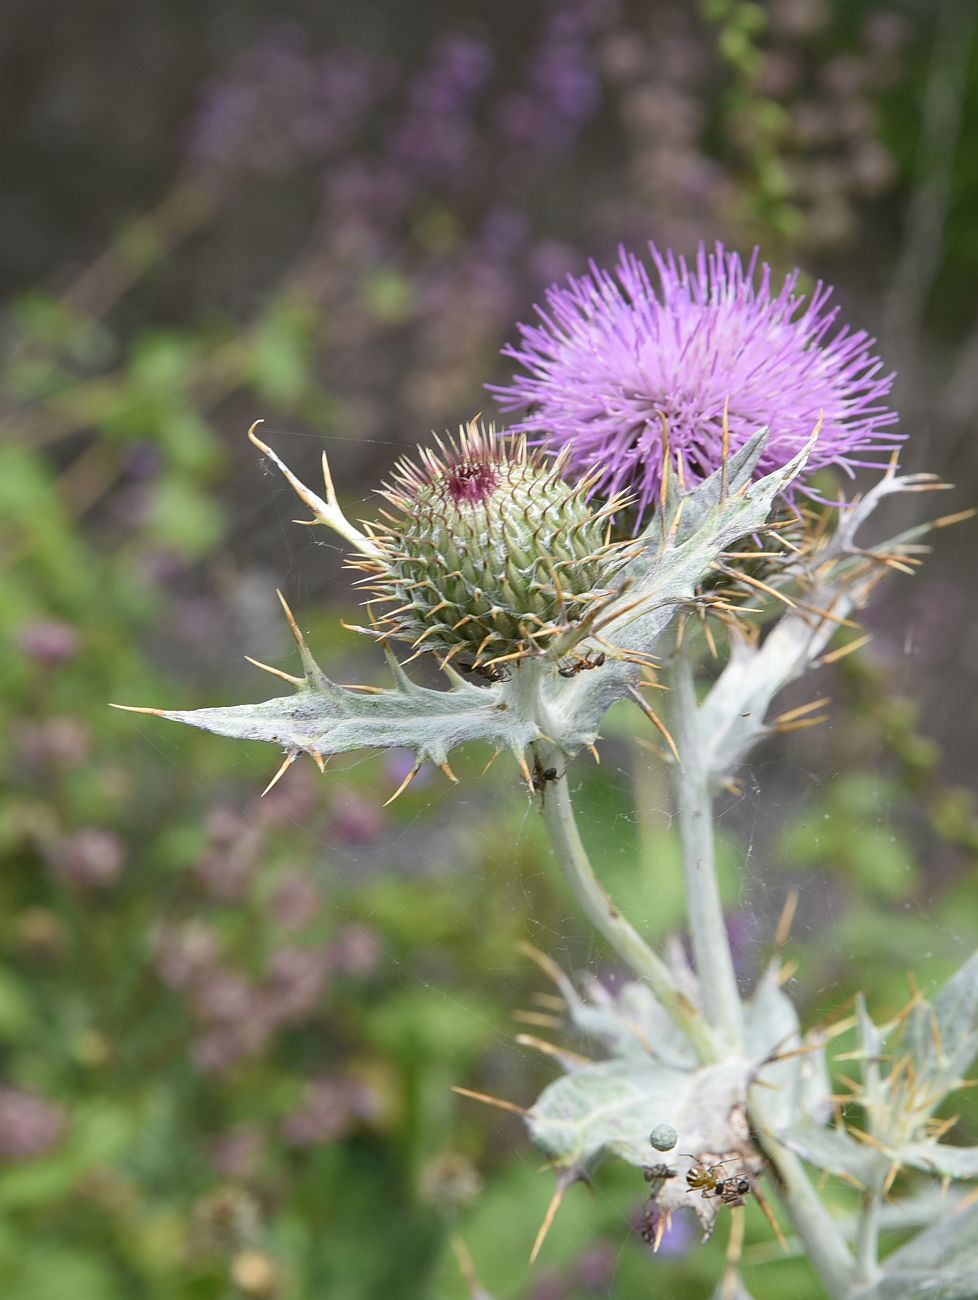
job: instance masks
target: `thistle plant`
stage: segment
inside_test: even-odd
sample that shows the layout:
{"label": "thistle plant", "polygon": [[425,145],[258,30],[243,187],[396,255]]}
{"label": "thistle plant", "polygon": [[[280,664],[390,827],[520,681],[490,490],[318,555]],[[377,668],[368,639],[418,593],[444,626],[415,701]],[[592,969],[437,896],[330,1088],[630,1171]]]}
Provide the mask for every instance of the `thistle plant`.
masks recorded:
{"label": "thistle plant", "polygon": [[[342,512],[325,458],[323,496],[302,483],[252,428],[251,441],[282,471],[317,523],[345,539],[366,600],[360,633],[380,643],[393,681],[386,688],[339,686],[319,668],[287,606],[303,675],[270,668],[294,693],[253,705],[152,713],[229,737],[269,741],[285,752],[274,782],[304,753],[322,769],[333,754],[366,748],[411,747],[416,759],[395,798],[427,761],[453,779],[452,751],[477,741],[512,755],[543,818],[557,862],[583,912],[631,976],[615,991],[563,973],[547,955],[530,951],[564,999],[567,1032],[601,1048],[599,1061],[552,1043],[546,1051],[565,1071],[520,1113],[556,1174],[556,1191],[534,1248],[535,1256],[568,1188],[609,1157],[631,1164],[647,1199],[642,1233],[656,1248],[677,1211],[693,1212],[707,1238],[722,1217],[732,1216],[725,1295],[747,1295],[738,1277],[736,1217],[749,1199],[758,1201],[779,1238],[784,1216],[830,1297],[978,1296],[978,1204],[950,1195],[939,1214],[913,1170],[951,1182],[978,1178],[978,1152],[944,1141],[952,1125],[933,1116],[978,1056],[978,955],[931,1002],[918,994],[895,1022],[877,1027],[860,1001],[854,1015],[805,1033],[785,989],[782,950],[791,916],[781,918],[767,969],[746,997],[735,975],[714,868],[713,798],[732,784],[759,740],[816,722],[819,703],[777,712],[776,697],[788,684],[858,647],[858,638],[833,647],[883,577],[919,565],[927,532],[961,516],[947,516],[879,542],[872,535],[873,512],[888,496],[943,488],[933,474],[901,474],[893,451],[878,482],[849,502],[819,503],[810,473],[832,463],[849,471],[897,445],[893,413],[881,405],[890,384],[864,333],[835,333],[822,286],[803,304],[793,277],[774,295],[770,272],[720,249],[689,267],[656,253],[660,296],[637,261],[623,256],[617,285],[601,271],[552,294],[544,325],[523,330],[525,362],[533,374],[503,394],[537,403],[513,433],[472,424],[395,468],[379,518],[358,526]],[[575,823],[569,772],[581,750],[596,751],[604,716],[620,700],[636,705],[655,728],[670,770],[682,843],[692,964],[678,943],[659,951],[624,916],[597,880]],[[853,1075],[842,1098],[831,1092],[825,1047],[850,1028],[858,1034]],[[861,1192],[854,1219],[830,1211],[816,1187],[825,1173]],[[419,683],[405,665],[427,655],[445,683],[440,689]],[[909,1239],[882,1257],[880,1231],[896,1214]],[[663,717],[646,697],[664,686]],[[527,433],[547,443],[528,451]]]}

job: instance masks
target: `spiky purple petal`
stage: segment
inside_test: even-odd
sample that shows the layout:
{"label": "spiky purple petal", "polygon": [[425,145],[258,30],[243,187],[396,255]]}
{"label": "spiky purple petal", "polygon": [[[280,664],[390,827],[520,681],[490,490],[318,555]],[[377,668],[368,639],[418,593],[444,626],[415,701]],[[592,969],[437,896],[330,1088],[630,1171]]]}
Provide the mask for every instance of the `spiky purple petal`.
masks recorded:
{"label": "spiky purple petal", "polygon": [[793,271],[775,292],[770,268],[755,251],[747,263],[718,243],[710,254],[701,244],[694,266],[649,244],[656,284],[645,262],[622,249],[614,274],[590,263],[590,273],[549,289],[537,323],[519,325],[520,342],[503,350],[523,367],[509,385],[490,387],[505,411],[528,410],[514,427],[557,450],[570,445],[572,469],[581,473],[600,465],[606,470],[596,490],[606,496],[625,489],[635,493],[641,515],[657,500],[663,473],[665,418],[671,452],[688,482],[704,479],[721,464],[723,404],[728,401],[730,448],[734,451],[759,429],[767,426],[770,437],[756,472],[760,476],[786,464],[807,441],[821,415],[821,432],[806,473],[834,464],[850,474],[898,446],[903,437],[891,429],[898,417],[885,403],[894,375],[885,372],[868,333],[836,326],[838,307],[829,305],[832,289],[820,281],[808,297],[795,292],[800,272]]}

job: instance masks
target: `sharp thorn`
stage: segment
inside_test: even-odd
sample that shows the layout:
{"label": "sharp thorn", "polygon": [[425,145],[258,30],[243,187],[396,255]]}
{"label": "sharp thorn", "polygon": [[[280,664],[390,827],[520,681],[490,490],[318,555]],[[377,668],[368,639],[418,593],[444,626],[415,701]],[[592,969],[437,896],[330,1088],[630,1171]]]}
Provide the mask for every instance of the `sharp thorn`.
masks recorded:
{"label": "sharp thorn", "polygon": [[270,792],[298,758],[301,750],[291,750],[287,754],[283,762],[261,794],[262,798]]}

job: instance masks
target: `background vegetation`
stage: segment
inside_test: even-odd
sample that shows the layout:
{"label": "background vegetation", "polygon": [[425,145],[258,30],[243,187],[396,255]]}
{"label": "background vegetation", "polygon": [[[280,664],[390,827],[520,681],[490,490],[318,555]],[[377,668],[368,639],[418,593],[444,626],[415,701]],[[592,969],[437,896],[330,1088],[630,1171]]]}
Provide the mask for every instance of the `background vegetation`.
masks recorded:
{"label": "background vegetation", "polygon": [[[262,802],[269,754],[108,711],[108,699],[187,707],[259,696],[265,687],[242,653],[290,667],[274,586],[283,586],[320,658],[343,680],[369,681],[380,668],[337,620],[357,615],[338,547],[293,526],[290,490],[264,474],[242,434],[258,415],[296,471],[310,475],[325,444],[350,513],[372,511],[371,490],[400,450],[491,405],[481,385],[508,372],[497,353],[549,281],[650,238],[686,251],[716,236],[836,282],[846,317],[874,332],[899,375],[908,468],[937,470],[959,484],[954,509],[976,499],[978,12],[967,0],[540,1],[518,6],[437,3],[125,5],[96,0],[86,6],[13,4],[0,39],[2,359],[0,363],[0,764],[0,1280],[11,1300],[446,1297],[479,1294],[450,1241],[464,1241],[482,1286],[498,1300],[712,1294],[726,1235],[701,1250],[681,1223],[654,1259],[634,1229],[644,1194],[629,1172],[609,1169],[591,1195],[574,1188],[536,1267],[524,1262],[552,1188],[516,1119],[452,1095],[452,1083],[528,1101],[550,1067],[515,1035],[546,1033],[543,978],[519,945],[528,940],[569,968],[618,977],[603,951],[593,951],[549,866],[534,812],[511,772],[472,755],[457,788],[429,773],[390,809],[381,806],[404,774],[394,759],[336,761],[325,778],[299,766]],[[793,992],[813,1022],[865,987],[880,1019],[904,1003],[908,968],[925,986],[948,974],[978,939],[973,701],[978,680],[972,531],[943,532],[921,577],[895,580],[866,615],[873,643],[830,671],[831,724],[767,746],[725,815],[730,917],[746,979],[757,967],[788,889],[802,891]],[[584,827],[606,883],[657,934],[679,924],[679,884],[661,764],[629,741],[639,724],[623,714],[607,738],[600,769],[581,768]],[[758,1298],[818,1294],[751,1218],[746,1279]],[[961,1117],[962,1140],[978,1142],[978,1109]]]}

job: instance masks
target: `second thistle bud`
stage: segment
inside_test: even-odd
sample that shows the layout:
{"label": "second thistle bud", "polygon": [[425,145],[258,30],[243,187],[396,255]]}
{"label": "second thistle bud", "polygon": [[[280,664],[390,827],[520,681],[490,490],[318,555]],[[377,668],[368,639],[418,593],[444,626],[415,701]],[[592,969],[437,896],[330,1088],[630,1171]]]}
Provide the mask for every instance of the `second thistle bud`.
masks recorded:
{"label": "second thistle bud", "polygon": [[619,497],[593,512],[585,498],[593,483],[591,476],[574,486],[563,481],[564,457],[553,460],[527,448],[525,438],[503,439],[473,421],[436,453],[422,448],[418,464],[403,458],[381,493],[393,508],[370,532],[381,553],[362,562],[376,603],[394,606],[376,619],[372,629],[380,639],[394,638],[450,658],[465,651],[476,670],[496,660],[543,654],[576,628],[584,633],[615,592],[615,576],[634,551],[634,544],[608,540],[607,518],[626,503]]}

